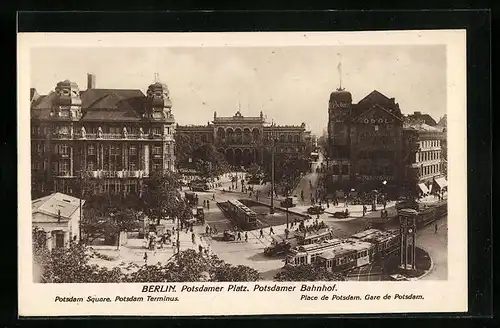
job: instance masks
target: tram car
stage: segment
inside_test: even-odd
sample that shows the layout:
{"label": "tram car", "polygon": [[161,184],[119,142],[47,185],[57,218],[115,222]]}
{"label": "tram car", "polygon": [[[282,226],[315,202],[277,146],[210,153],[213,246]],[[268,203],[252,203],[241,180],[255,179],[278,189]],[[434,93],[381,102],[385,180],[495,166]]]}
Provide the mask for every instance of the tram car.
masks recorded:
{"label": "tram car", "polygon": [[418,215],[416,221],[417,227],[423,227],[434,222],[436,220],[446,215],[447,215],[447,201],[443,201],[438,204],[434,204],[423,208],[418,210]]}
{"label": "tram car", "polygon": [[316,264],[319,266],[326,267],[327,271],[340,272],[346,271],[372,263],[375,246],[372,243],[361,241],[357,239],[348,239],[343,241],[338,247],[334,247],[324,252],[319,256],[317,257]]}
{"label": "tram car", "polygon": [[436,220],[447,214],[447,202],[442,202],[441,204],[435,205],[432,206],[419,211],[417,219],[417,227],[422,227],[432,223]]}
{"label": "tram car", "polygon": [[317,243],[305,245],[300,245],[293,248],[289,253],[286,258],[286,264],[294,266],[305,264],[311,264],[315,263],[317,257],[327,250],[338,245],[342,242],[340,239],[331,239],[321,242],[323,243]]}
{"label": "tram car", "polygon": [[287,257],[286,263],[293,266],[305,264],[314,264],[325,267],[330,271],[338,272],[348,270],[356,267],[365,265],[370,263],[373,256],[374,245],[370,243],[351,238],[349,239],[333,239],[325,241],[319,244],[313,244],[300,246],[293,249]]}
{"label": "tram car", "polygon": [[351,238],[357,239],[366,242],[368,242],[374,245],[373,260],[376,258],[380,258],[398,252],[400,244],[400,234],[396,231],[390,231],[375,229],[368,229],[351,236]]}
{"label": "tram car", "polygon": [[257,227],[257,214],[252,210],[240,202],[241,201],[231,199],[227,201],[225,207],[229,216],[239,227],[244,228],[252,229]]}

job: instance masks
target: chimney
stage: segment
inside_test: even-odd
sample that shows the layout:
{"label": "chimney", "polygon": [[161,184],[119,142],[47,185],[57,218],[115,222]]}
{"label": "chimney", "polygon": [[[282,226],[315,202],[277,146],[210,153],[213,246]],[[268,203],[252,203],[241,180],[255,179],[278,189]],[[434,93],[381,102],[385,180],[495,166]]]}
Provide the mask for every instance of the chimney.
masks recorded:
{"label": "chimney", "polygon": [[96,85],[96,76],[93,74],[89,74],[91,73],[87,74],[87,89],[95,89]]}

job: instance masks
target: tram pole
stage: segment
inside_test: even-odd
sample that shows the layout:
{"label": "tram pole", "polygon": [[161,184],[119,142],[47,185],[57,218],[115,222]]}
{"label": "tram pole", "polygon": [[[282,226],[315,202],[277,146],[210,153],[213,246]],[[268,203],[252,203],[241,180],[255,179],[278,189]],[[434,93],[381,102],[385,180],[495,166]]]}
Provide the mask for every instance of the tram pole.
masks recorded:
{"label": "tram pole", "polygon": [[272,126],[271,135],[272,140],[271,161],[271,203],[270,214],[274,214],[274,203],[275,183],[275,148],[274,127],[274,121],[271,126]]}

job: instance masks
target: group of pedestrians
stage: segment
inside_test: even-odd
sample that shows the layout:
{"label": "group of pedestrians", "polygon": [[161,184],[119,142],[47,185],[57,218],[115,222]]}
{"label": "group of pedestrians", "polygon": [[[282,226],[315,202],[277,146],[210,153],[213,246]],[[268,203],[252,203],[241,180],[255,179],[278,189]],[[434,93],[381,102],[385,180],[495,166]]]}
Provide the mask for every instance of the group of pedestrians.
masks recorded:
{"label": "group of pedestrians", "polygon": [[[239,231],[237,232],[237,236],[236,240],[238,241],[241,241],[242,239],[242,235],[241,231]],[[248,234],[245,230],[244,236],[245,242],[248,242]]]}
{"label": "group of pedestrians", "polygon": [[[259,239],[264,238],[264,232],[262,228],[261,228],[259,233],[259,237],[258,237]],[[269,234],[270,236],[275,234],[274,230],[272,226],[270,226],[269,230]]]}

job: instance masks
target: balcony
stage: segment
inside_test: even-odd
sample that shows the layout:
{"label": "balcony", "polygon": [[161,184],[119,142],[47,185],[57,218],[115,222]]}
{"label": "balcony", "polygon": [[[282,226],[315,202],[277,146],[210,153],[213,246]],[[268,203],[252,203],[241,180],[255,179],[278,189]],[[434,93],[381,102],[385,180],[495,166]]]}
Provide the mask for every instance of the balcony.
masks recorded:
{"label": "balcony", "polygon": [[147,177],[147,176],[143,170],[136,170],[132,171],[126,170],[116,171],[100,170],[97,170],[93,171],[86,171],[85,173],[86,177],[95,178],[95,179],[110,178],[140,178]]}
{"label": "balcony", "polygon": [[55,132],[53,133],[52,134],[52,139],[73,139],[73,136],[69,133],[61,133]]}
{"label": "balcony", "polygon": [[94,133],[85,133],[84,135],[80,133],[76,134],[75,133],[75,138],[82,139],[92,140],[93,139],[114,140],[128,140],[147,139],[149,135],[143,134],[133,134],[129,133],[125,136],[124,134],[120,133],[103,133],[99,135],[100,134]]}

